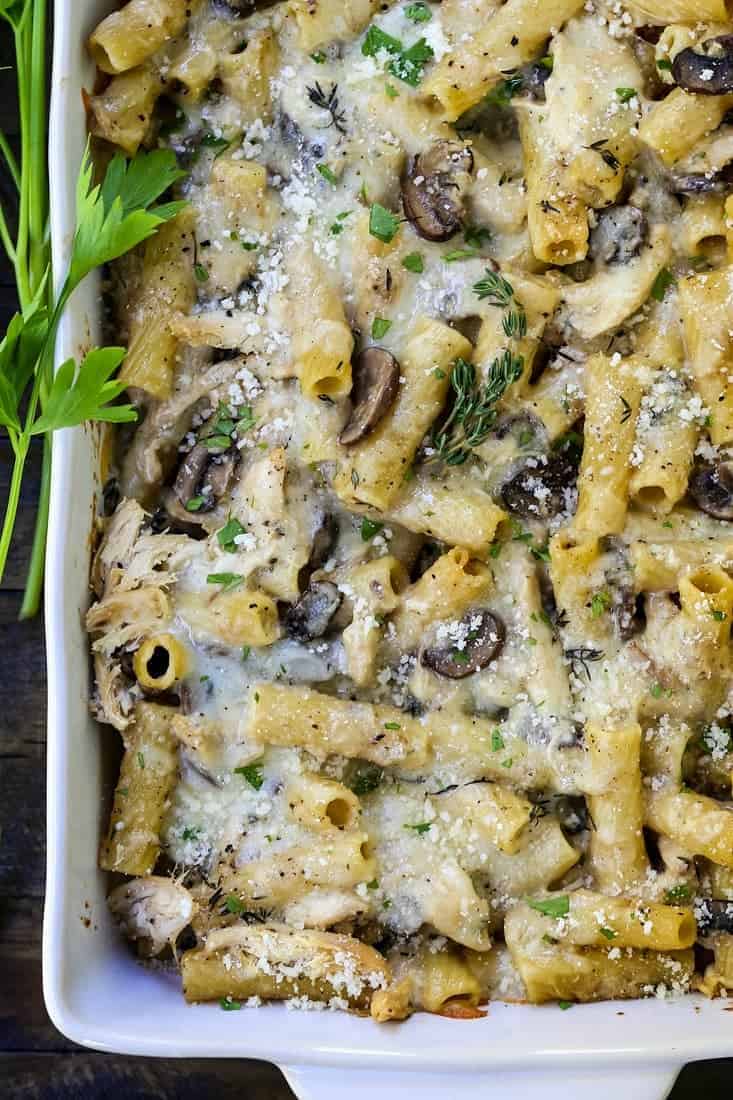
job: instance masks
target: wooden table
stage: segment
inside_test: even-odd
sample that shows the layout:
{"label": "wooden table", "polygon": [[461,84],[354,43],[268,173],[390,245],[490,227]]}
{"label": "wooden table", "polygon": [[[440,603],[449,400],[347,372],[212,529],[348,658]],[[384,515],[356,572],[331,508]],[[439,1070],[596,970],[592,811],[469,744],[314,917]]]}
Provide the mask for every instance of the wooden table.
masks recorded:
{"label": "wooden table", "polygon": [[[29,465],[18,526],[9,564],[0,592],[0,640],[4,671],[0,681],[0,1039],[0,1100],[185,1100],[292,1100],[293,1094],[276,1068],[250,1060],[160,1060],[91,1053],[66,1040],[50,1023],[44,1007],[41,986],[41,936],[45,850],[45,678],[42,618],[28,623],[16,622],[33,529],[33,507],[38,491],[40,448],[34,449]],[[730,1100],[733,1071],[733,1060],[704,1063],[684,1070],[669,1100]],[[12,72],[0,72],[0,128],[12,136],[16,130]],[[0,334],[4,332],[15,305],[10,268],[0,260]],[[7,439],[0,438],[0,503],[5,500],[11,454]],[[0,66],[13,63],[5,30],[0,31]],[[9,192],[0,179],[0,194],[5,198]]]}

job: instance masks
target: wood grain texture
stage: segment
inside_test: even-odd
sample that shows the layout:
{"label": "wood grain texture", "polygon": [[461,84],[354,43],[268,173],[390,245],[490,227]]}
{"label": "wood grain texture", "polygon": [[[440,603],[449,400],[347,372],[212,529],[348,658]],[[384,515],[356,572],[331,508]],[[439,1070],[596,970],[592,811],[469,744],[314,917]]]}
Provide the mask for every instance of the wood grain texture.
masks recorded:
{"label": "wood grain texture", "polygon": [[[3,675],[0,679],[0,1045],[0,1099],[5,1100],[237,1100],[292,1100],[293,1095],[278,1070],[264,1063],[246,1060],[155,1060],[85,1052],[61,1036],[49,1021],[42,999],[40,941],[44,876],[45,724],[45,688],[42,620],[21,624],[16,621],[33,527],[33,507],[38,491],[40,448],[35,448],[29,463],[19,523],[0,597],[0,642],[3,658]],[[669,1100],[730,1100],[733,1061],[718,1061],[686,1067]],[[12,70],[0,72],[0,126],[17,149],[16,103]],[[10,265],[0,256],[0,334],[16,308]],[[9,470],[10,449],[6,439],[0,438],[0,500],[4,499]],[[12,43],[4,25],[0,35],[0,66],[12,65]],[[12,199],[7,179],[0,172],[0,200]]]}

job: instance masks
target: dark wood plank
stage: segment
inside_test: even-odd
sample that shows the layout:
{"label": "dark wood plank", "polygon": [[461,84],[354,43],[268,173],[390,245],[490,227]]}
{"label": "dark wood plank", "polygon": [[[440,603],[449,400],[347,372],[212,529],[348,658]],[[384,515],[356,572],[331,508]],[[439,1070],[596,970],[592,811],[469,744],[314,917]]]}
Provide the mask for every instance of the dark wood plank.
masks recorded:
{"label": "dark wood plank", "polygon": [[127,1058],[82,1052],[64,1055],[21,1055],[0,1057],[0,1075],[4,1100],[98,1100],[109,1098],[124,1100],[249,1100],[293,1100],[293,1094],[276,1068],[260,1062],[245,1060],[212,1061],[196,1059],[182,1061]]}

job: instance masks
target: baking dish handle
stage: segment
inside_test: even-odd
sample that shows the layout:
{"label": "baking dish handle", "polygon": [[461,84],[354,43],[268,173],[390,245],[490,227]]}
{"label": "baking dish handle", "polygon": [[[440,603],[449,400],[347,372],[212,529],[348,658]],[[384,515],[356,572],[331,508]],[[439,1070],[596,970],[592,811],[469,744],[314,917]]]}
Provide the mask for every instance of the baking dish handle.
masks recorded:
{"label": "baking dish handle", "polygon": [[544,1069],[531,1072],[493,1071],[478,1073],[372,1070],[355,1067],[281,1066],[282,1072],[298,1100],[416,1100],[461,1100],[469,1097],[490,1100],[588,1100],[665,1100],[673,1085],[680,1067],[657,1066],[615,1065],[606,1063],[597,1066]]}

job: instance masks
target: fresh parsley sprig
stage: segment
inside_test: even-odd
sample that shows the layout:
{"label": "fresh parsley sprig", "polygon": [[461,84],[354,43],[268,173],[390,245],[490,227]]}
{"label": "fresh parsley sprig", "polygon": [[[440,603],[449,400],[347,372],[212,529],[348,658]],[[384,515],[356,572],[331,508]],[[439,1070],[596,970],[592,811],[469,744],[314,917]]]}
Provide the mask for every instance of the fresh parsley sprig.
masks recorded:
{"label": "fresh parsley sprig", "polygon": [[185,205],[178,202],[153,205],[181,175],[172,152],[164,150],[142,153],[129,160],[118,154],[111,160],[101,183],[94,183],[94,167],[87,148],[81,167],[76,190],[76,226],[67,273],[58,292],[54,293],[51,276],[51,249],[48,228],[48,175],[46,165],[46,0],[0,0],[0,18],[10,25],[14,35],[20,111],[21,159],[17,163],[4,136],[0,133],[0,150],[17,193],[17,215],[14,233],[9,211],[0,211],[0,240],[14,269],[21,310],[12,319],[0,345],[0,422],[7,430],[13,453],[13,468],[0,538],[0,580],[4,572],[18,510],[23,475],[32,437],[44,435],[42,478],[35,533],[21,617],[29,617],[37,611],[41,591],[50,487],[51,432],[90,420],[119,422],[136,418],[133,406],[113,404],[125,386],[111,377],[125,356],[123,348],[94,348],[79,363],[69,358],[54,375],[53,365],[56,334],[61,317],[73,292],[92,270],[112,261],[150,237]]}

